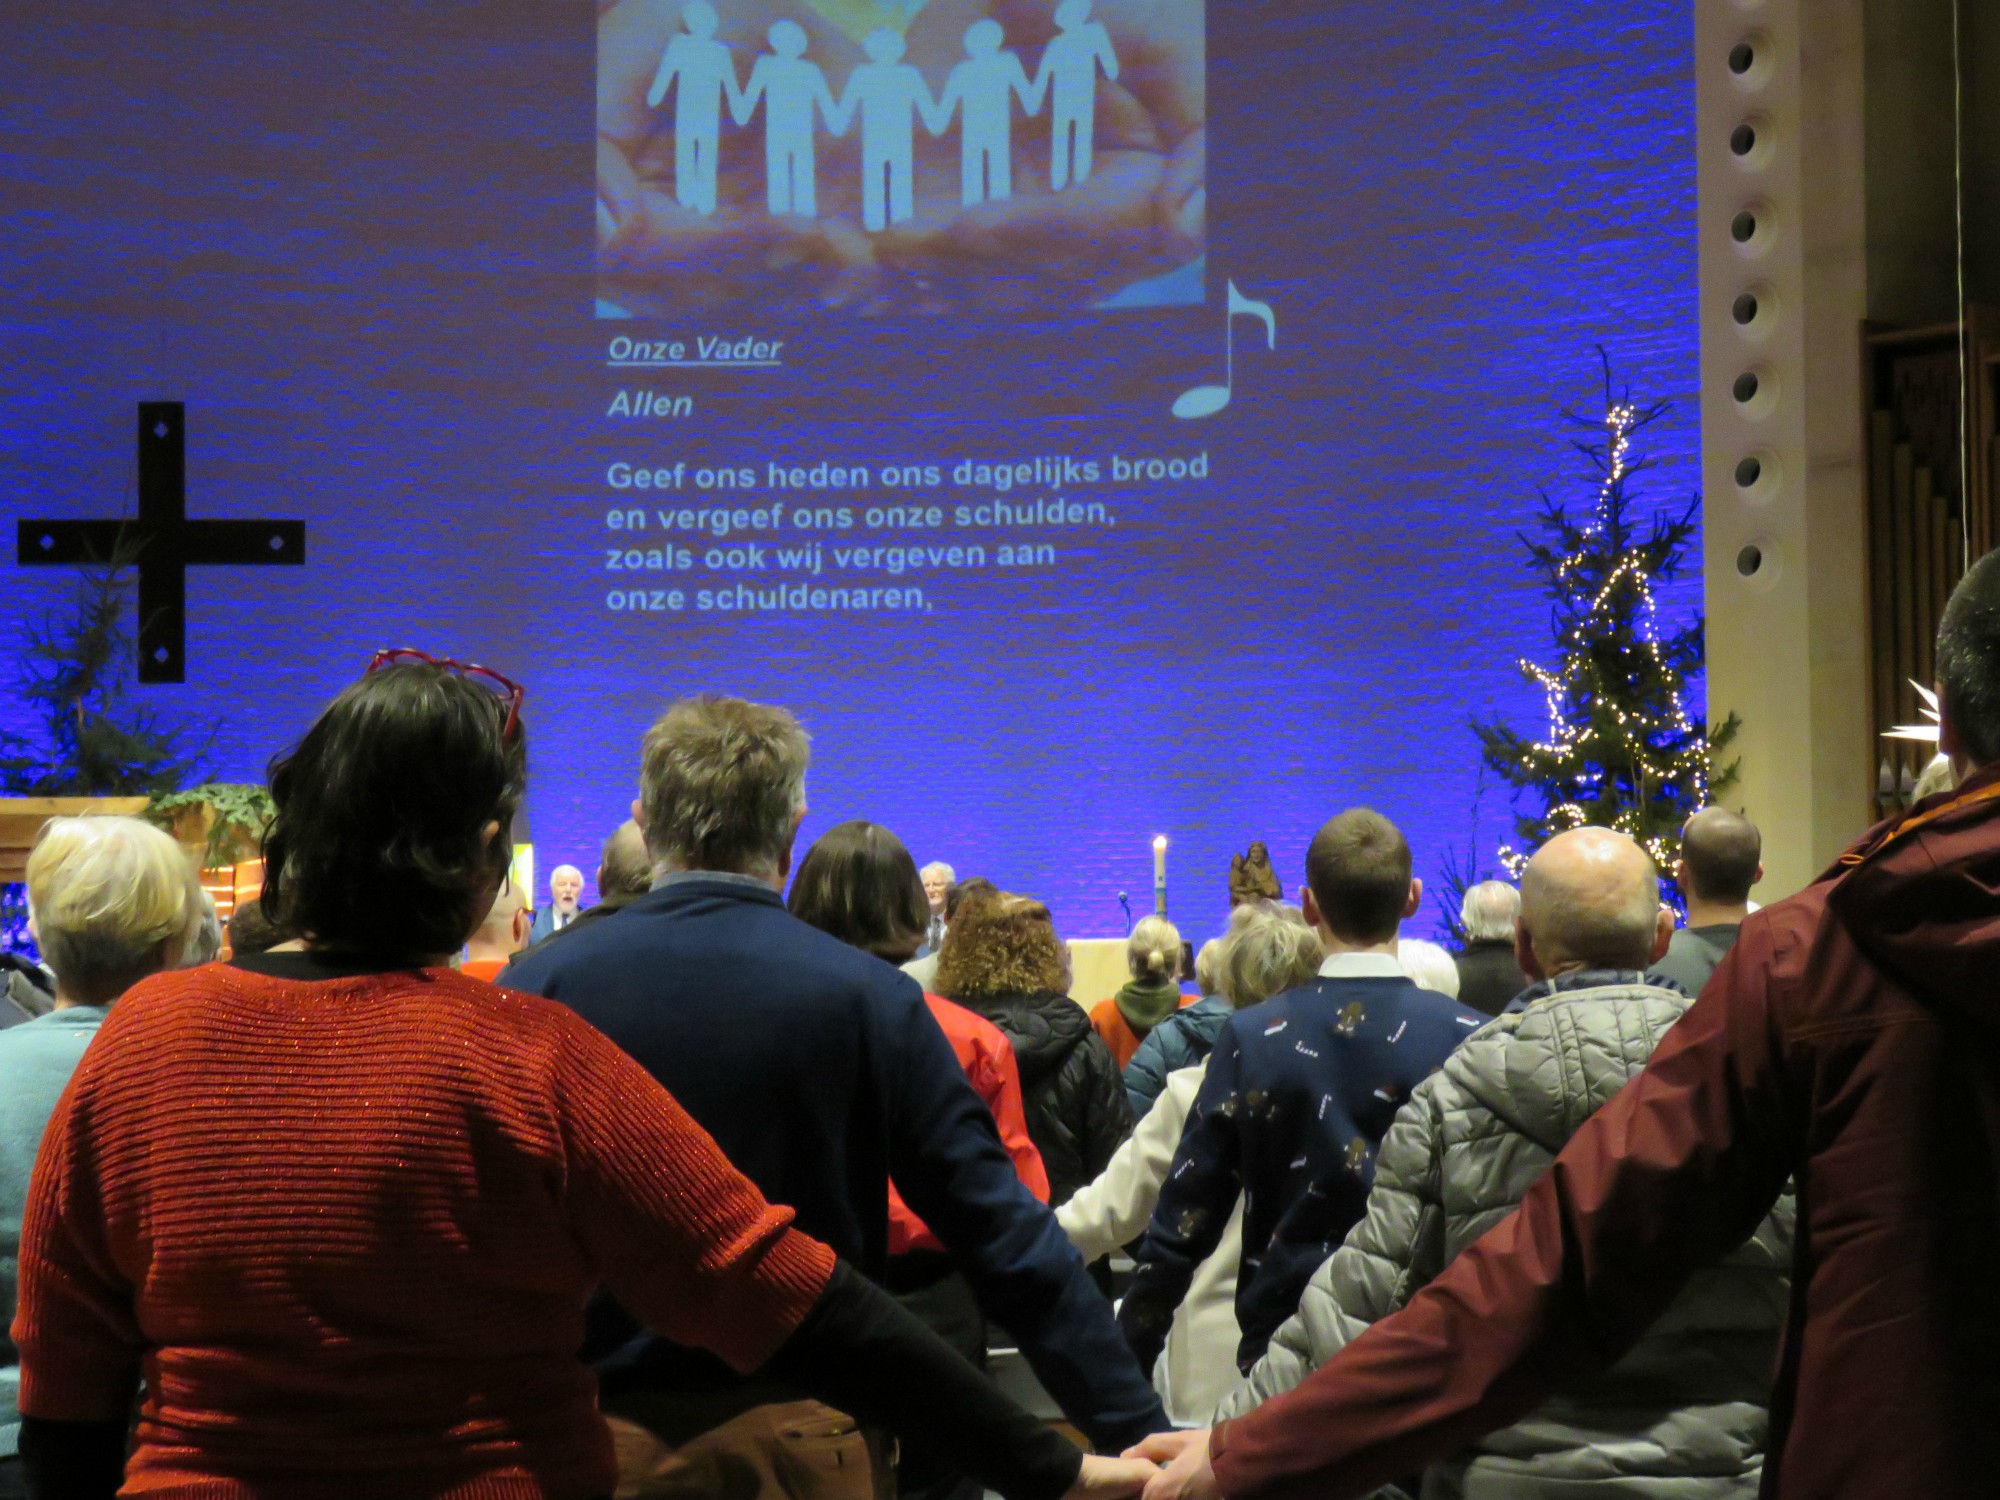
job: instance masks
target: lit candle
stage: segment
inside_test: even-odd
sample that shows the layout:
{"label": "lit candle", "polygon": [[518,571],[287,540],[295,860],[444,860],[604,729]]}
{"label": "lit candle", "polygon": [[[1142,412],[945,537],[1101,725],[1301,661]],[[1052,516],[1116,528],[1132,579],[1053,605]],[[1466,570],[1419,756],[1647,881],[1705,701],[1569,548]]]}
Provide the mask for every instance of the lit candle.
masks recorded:
{"label": "lit candle", "polygon": [[1168,841],[1165,835],[1157,835],[1153,841],[1155,909],[1156,914],[1162,917],[1166,916],[1166,854]]}

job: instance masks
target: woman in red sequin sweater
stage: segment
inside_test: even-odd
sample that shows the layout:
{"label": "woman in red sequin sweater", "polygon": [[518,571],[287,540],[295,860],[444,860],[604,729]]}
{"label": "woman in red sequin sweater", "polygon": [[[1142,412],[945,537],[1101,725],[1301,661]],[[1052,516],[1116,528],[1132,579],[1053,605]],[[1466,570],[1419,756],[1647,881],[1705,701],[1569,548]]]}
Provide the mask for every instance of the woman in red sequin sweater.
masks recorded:
{"label": "woman in red sequin sweater", "polygon": [[[83,1061],[43,1140],[23,1228],[19,1312],[23,1465],[32,1490],[52,1496],[154,1495],[188,1499],[587,1500],[612,1489],[613,1453],[579,1349],[585,1298],[600,1281],[660,1331],[898,1431],[951,1444],[985,1482],[1023,1499],[1132,1493],[1151,1467],[1078,1458],[757,1192],[650,1076],[563,1006],[501,990],[446,967],[506,879],[509,828],[525,784],[518,688],[457,664],[377,658],[382,667],[343,693],[273,772],[265,899],[304,940],[280,951],[148,980],[123,996]],[[129,1414],[142,1379],[145,1391],[128,1457]]]}

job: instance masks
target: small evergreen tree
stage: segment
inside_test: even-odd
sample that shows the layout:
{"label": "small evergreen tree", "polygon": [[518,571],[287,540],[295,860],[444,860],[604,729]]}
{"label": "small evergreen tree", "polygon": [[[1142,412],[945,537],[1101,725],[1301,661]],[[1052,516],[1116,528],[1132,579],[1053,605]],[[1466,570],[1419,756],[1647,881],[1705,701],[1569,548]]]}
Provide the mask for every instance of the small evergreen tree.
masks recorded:
{"label": "small evergreen tree", "polygon": [[1436,914],[1435,931],[1440,942],[1455,952],[1462,951],[1470,940],[1463,918],[1464,900],[1471,887],[1486,880],[1501,878],[1507,873],[1490,851],[1483,850],[1481,835],[1483,802],[1485,797],[1487,768],[1481,761],[1463,846],[1448,845],[1438,864],[1438,873],[1426,886]]}
{"label": "small evergreen tree", "polygon": [[1522,538],[1549,600],[1558,660],[1550,667],[1522,659],[1521,670],[1544,694],[1549,726],[1540,737],[1518,732],[1495,718],[1473,720],[1484,764],[1512,789],[1516,813],[1514,842],[1499,852],[1504,863],[1517,872],[1529,854],[1557,833],[1585,825],[1619,828],[1647,848],[1664,874],[1678,855],[1680,829],[1688,816],[1734,783],[1735,764],[1717,770],[1717,758],[1739,728],[1736,715],[1711,730],[1688,704],[1688,678],[1705,664],[1702,619],[1662,636],[1656,620],[1654,587],[1676,577],[1697,524],[1698,497],[1681,510],[1640,515],[1632,480],[1651,465],[1633,454],[1634,439],[1670,409],[1666,401],[1640,406],[1626,393],[1614,395],[1608,359],[1605,363],[1605,413],[1601,419],[1569,418],[1604,435],[1573,444],[1590,466],[1593,493],[1587,515],[1579,517],[1544,492],[1539,518],[1543,539]]}
{"label": "small evergreen tree", "polygon": [[17,670],[17,693],[43,723],[39,740],[12,733],[0,736],[0,788],[11,795],[44,796],[138,795],[174,790],[188,778],[199,755],[184,748],[182,732],[126,701],[127,683],[135,674],[135,646],[125,622],[131,603],[130,555],[116,553],[108,564],[82,569],[77,609],[72,617],[28,627]]}

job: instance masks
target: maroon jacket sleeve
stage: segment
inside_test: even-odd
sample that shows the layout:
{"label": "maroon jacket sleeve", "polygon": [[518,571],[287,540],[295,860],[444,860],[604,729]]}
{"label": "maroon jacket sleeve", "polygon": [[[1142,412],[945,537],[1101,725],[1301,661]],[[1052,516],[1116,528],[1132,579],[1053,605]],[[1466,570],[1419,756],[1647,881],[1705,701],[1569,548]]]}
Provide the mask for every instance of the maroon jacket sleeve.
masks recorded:
{"label": "maroon jacket sleeve", "polygon": [[1214,1431],[1209,1448],[1218,1483],[1228,1500],[1342,1500],[1416,1471],[1535,1409],[1557,1384],[1611,1363],[1653,1322],[1692,1273],[1743,1243],[1771,1208],[1799,1159],[1798,1111],[1780,1047],[1783,1029],[1773,996],[1774,928],[1754,917],[1700,999],[1670,1031],[1645,1070],[1584,1126],[1511,1215],[1461,1255],[1399,1313],[1376,1324],[1293,1391]]}

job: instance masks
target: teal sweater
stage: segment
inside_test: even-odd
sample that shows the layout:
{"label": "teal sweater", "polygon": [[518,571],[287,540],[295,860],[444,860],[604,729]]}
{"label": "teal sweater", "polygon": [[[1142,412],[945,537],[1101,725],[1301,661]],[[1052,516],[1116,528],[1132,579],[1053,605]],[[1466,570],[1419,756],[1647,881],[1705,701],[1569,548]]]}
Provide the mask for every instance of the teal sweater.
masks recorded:
{"label": "teal sweater", "polygon": [[[66,1085],[108,1010],[104,1006],[73,1006],[0,1031],[0,1331],[11,1325],[15,1313],[21,1226],[33,1167],[42,1134]],[[0,1362],[0,1457],[13,1456],[18,1449],[18,1369],[9,1343]]]}

